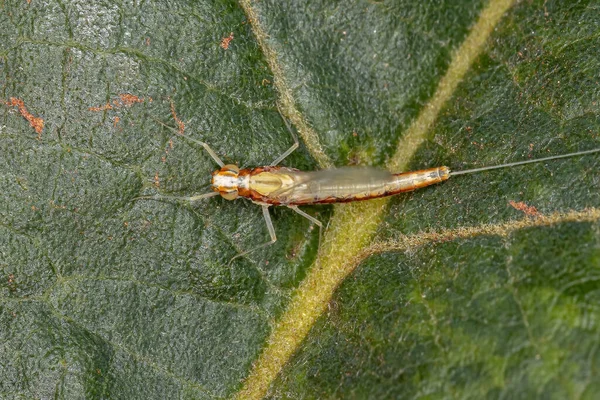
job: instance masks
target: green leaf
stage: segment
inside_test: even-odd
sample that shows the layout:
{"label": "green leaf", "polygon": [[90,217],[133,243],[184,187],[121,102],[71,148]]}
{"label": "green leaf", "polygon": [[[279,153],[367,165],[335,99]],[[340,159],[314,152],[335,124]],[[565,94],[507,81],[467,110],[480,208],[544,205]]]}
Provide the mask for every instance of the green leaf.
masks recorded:
{"label": "green leaf", "polygon": [[[228,263],[235,255],[269,240],[260,209],[248,201],[213,198],[194,204],[137,198],[158,192],[178,197],[209,191],[210,173],[217,167],[202,147],[161,126],[184,122],[186,137],[207,142],[224,161],[252,167],[269,163],[293,144],[276,104],[297,129],[304,144],[282,164],[308,170],[324,165],[392,164],[404,145],[412,169],[443,165],[460,170],[599,147],[600,120],[598,6],[593,2],[527,2],[514,5],[492,32],[475,63],[451,91],[419,144],[405,144],[411,129],[433,102],[474,28],[496,2],[427,3],[417,2],[240,2],[141,3],[59,2],[46,5],[32,0],[0,3],[0,185],[0,398],[227,398],[244,394],[271,349],[286,354],[262,382],[270,398],[539,397],[594,397],[598,366],[598,270],[600,263],[598,156],[590,156],[454,178],[440,186],[397,197],[385,204],[302,208],[330,226],[320,242],[317,228],[289,209],[271,209],[278,242]],[[288,350],[278,335],[288,319],[298,338]],[[338,262],[344,265],[344,274],[315,279]],[[38,134],[29,120],[43,118],[44,130]],[[295,309],[309,317],[291,318]]]}
{"label": "green leaf", "polygon": [[319,320],[302,348],[275,384],[271,398],[499,398],[595,398],[598,388],[596,381],[598,334],[597,320],[599,247],[598,223],[559,223],[551,227],[522,229],[505,236],[485,236],[423,246],[413,251],[390,253],[369,258],[340,289],[333,300],[327,314]]}

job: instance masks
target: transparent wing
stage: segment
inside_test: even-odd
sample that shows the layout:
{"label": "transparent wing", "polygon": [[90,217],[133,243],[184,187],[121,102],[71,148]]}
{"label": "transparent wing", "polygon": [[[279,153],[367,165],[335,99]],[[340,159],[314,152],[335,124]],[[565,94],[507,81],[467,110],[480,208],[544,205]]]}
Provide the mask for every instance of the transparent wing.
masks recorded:
{"label": "transparent wing", "polygon": [[337,198],[341,199],[357,195],[381,190],[385,185],[393,179],[393,175],[387,171],[370,167],[343,167],[343,168],[310,172],[296,171],[290,174],[293,178],[295,184],[286,186],[272,193],[270,197],[276,197],[288,202],[299,203],[308,203],[331,198]]}

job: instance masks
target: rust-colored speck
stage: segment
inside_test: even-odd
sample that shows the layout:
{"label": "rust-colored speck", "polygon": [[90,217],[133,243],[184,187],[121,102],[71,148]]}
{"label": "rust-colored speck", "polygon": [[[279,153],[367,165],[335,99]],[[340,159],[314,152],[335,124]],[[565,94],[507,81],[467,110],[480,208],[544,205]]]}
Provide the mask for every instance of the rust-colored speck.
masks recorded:
{"label": "rust-colored speck", "polygon": [[155,187],[158,188],[159,188],[160,182],[159,173],[157,172],[156,171],[153,182]]}
{"label": "rust-colored speck", "polygon": [[229,47],[230,43],[233,39],[234,38],[234,34],[232,31],[229,36],[222,39],[220,46],[222,48],[226,51]]}
{"label": "rust-colored speck", "polygon": [[15,281],[15,277],[14,274],[9,274],[8,279],[8,287],[11,292],[15,292],[17,289],[17,285]]}
{"label": "rust-colored speck", "polygon": [[109,110],[113,109],[113,107],[110,103],[106,103],[108,104],[98,107],[89,107],[88,109],[89,111],[98,112]]}
{"label": "rust-colored speck", "polygon": [[169,139],[168,145],[166,149],[165,150],[165,154],[162,158],[162,161],[165,162],[166,162],[166,157],[169,153],[174,147],[174,143],[172,139]]}
{"label": "rust-colored speck", "polygon": [[17,107],[18,110],[22,117],[26,119],[34,129],[38,135],[38,139],[41,139],[41,134],[43,130],[44,126],[44,119],[36,117],[29,113],[27,109],[24,104],[23,100],[13,97],[11,97],[8,102],[3,102],[8,106]]}
{"label": "rust-colored speck", "polygon": [[471,144],[480,148],[480,149],[484,149],[484,145],[483,143],[479,143],[476,141],[472,141]]}
{"label": "rust-colored speck", "polygon": [[134,95],[128,94],[122,94],[119,96],[119,100],[112,100],[115,105],[119,104],[119,102],[125,106],[130,106],[136,103],[142,103],[146,100],[144,98],[140,98]]}
{"label": "rust-colored speck", "polygon": [[62,210],[66,209],[66,206],[62,205],[59,205],[54,202],[54,200],[50,200],[50,205],[55,209],[64,209]]}
{"label": "rust-colored speck", "polygon": [[104,105],[97,107],[88,107],[88,111],[99,112],[110,110],[117,108],[126,107],[130,107],[137,103],[142,103],[146,101],[152,102],[152,98],[141,98],[137,96],[130,94],[120,94],[118,98],[113,100],[109,102]]}
{"label": "rust-colored speck", "polygon": [[174,120],[176,123],[177,124],[179,133],[182,135],[184,134],[185,126],[185,124],[178,118],[173,101],[171,99],[170,104],[171,112]]}
{"label": "rust-colored speck", "polygon": [[113,126],[116,127],[120,121],[120,117],[116,116],[115,117],[113,121]]}
{"label": "rust-colored speck", "polygon": [[516,202],[511,200],[510,202],[509,200],[509,205],[518,210],[529,216],[539,216],[540,214],[538,210],[534,206],[530,206],[523,202]]}

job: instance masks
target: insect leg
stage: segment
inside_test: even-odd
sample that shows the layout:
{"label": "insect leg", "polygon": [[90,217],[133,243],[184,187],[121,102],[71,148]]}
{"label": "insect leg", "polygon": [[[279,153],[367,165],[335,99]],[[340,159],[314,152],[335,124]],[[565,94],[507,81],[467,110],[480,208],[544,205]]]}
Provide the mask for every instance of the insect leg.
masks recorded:
{"label": "insect leg", "polygon": [[291,135],[294,140],[294,144],[287,150],[277,158],[271,163],[268,165],[273,166],[277,165],[299,147],[299,143],[298,139],[296,135],[291,128],[288,121],[283,115],[281,111],[278,104],[278,109],[281,116],[287,128]]}
{"label": "insect leg", "polygon": [[319,244],[320,244],[323,225],[322,222],[303,211],[298,208],[297,206],[289,205],[287,207],[312,222],[316,224],[319,228]]}
{"label": "insect leg", "polygon": [[286,206],[302,216],[319,226],[319,230],[320,229],[324,226],[322,226],[322,222],[315,218],[311,216],[305,212],[301,210],[296,206],[290,205]]}
{"label": "insect leg", "polygon": [[238,254],[229,261],[229,265],[235,259],[245,255],[254,251],[261,248],[271,245],[277,241],[275,230],[271,219],[269,214],[268,205],[262,205],[262,210],[266,225],[270,235],[271,239],[270,241],[262,244],[251,249]]}
{"label": "insect leg", "polygon": [[261,245],[261,247],[275,243],[277,239],[272,221],[270,217],[269,210],[269,206],[267,205],[262,205],[262,209],[264,218],[271,238],[271,241]]}

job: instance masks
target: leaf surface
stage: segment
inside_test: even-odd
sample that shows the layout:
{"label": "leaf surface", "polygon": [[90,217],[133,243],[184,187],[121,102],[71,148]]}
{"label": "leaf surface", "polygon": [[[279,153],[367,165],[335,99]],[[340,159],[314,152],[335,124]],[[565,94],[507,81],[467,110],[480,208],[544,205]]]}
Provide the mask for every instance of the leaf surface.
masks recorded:
{"label": "leaf surface", "polygon": [[[300,298],[315,299],[320,287],[305,285],[327,259],[317,255],[318,248],[361,233],[335,231],[352,206],[302,208],[330,226],[320,244],[318,229],[289,209],[270,210],[279,242],[228,264],[232,257],[269,239],[259,208],[248,202],[213,198],[194,204],[137,198],[158,192],[178,196],[207,192],[215,164],[202,147],[161,125],[159,121],[211,145],[224,162],[252,166],[268,164],[293,143],[277,108],[278,98],[304,144],[282,164],[308,170],[324,165],[384,165],[397,154],[411,125],[432,102],[443,78],[488,4],[477,1],[448,4],[285,2],[98,3],[60,2],[44,5],[34,2],[4,2],[0,20],[0,177],[3,192],[0,203],[0,398],[228,398],[240,393],[286,316]],[[332,283],[339,288],[320,305],[326,308],[273,381],[267,379],[268,398],[551,397],[593,397],[598,359],[598,270],[600,266],[598,157],[590,156],[454,178],[442,185],[392,199],[373,224],[374,237],[351,243],[360,258],[348,260],[350,276]],[[515,4],[495,28],[484,49],[442,107],[423,143],[408,148],[411,169],[443,165],[459,170],[599,147],[600,119],[598,9],[594,2],[538,2]],[[34,117],[45,121],[41,134],[30,123]]]}

